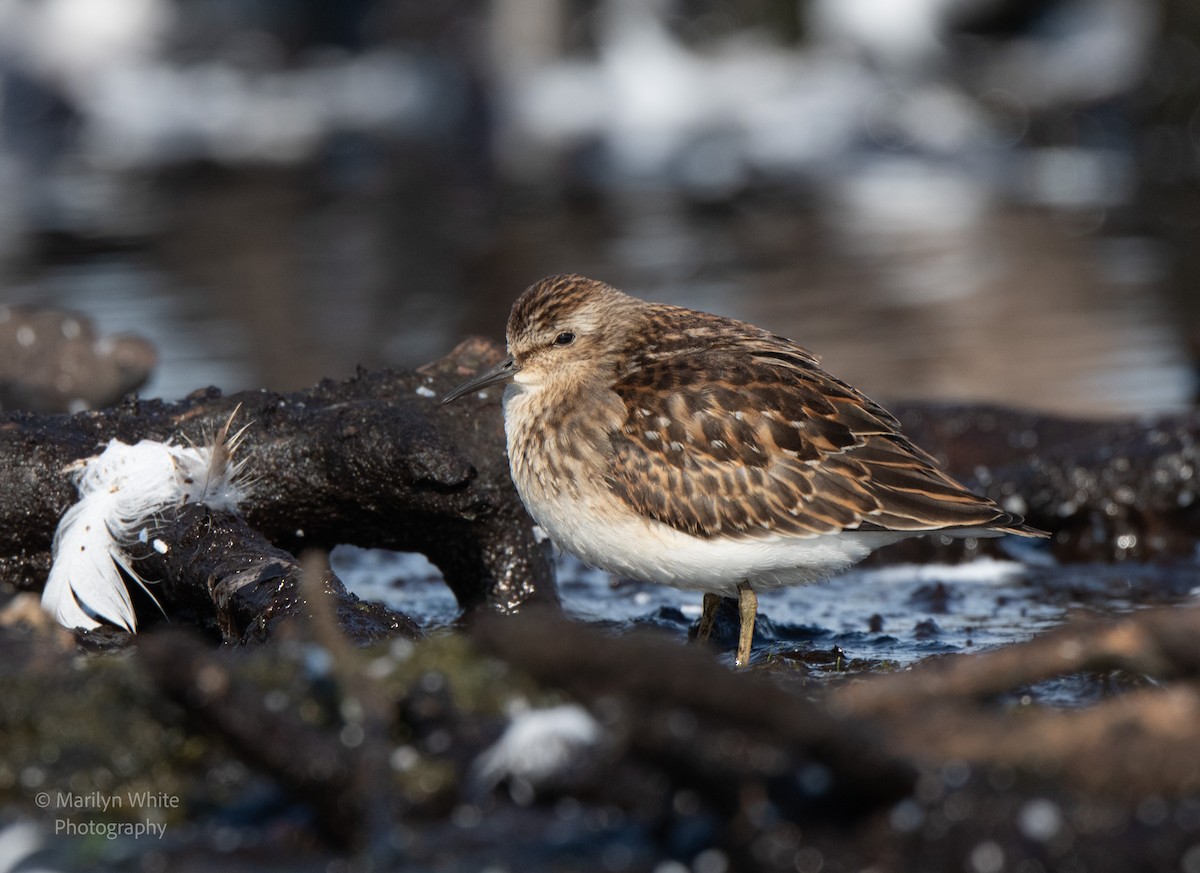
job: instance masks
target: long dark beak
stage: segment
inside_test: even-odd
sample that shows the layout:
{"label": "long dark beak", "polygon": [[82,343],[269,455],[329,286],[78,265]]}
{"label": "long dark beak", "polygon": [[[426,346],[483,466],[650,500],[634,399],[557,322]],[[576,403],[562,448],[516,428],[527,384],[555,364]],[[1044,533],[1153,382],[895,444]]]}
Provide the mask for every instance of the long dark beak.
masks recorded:
{"label": "long dark beak", "polygon": [[519,369],[516,365],[511,355],[492,367],[472,377],[449,392],[442,400],[442,404],[447,404],[469,393],[483,389],[489,386],[509,380]]}

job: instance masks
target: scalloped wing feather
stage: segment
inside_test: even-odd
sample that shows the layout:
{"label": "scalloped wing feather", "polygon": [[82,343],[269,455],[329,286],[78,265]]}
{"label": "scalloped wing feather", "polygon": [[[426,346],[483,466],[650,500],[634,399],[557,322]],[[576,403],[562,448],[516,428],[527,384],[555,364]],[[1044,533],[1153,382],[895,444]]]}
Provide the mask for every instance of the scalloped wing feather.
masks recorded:
{"label": "scalloped wing feather", "polygon": [[745,332],[732,337],[723,318],[724,334],[697,340],[694,332],[679,330],[646,350],[631,350],[628,369],[611,389],[627,409],[623,425],[609,434],[614,454],[607,485],[633,510],[697,537],[755,538],[781,534],[804,537],[849,530],[1038,534],[988,499],[971,492],[938,469],[936,461],[901,434],[897,420],[866,396],[820,369],[812,355],[793,343],[744,324]]}

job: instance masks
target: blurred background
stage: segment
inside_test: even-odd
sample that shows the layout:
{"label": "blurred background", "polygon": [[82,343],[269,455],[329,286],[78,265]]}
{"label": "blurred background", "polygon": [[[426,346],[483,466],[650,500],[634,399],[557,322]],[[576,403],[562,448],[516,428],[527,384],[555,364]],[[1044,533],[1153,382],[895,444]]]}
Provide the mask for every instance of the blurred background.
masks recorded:
{"label": "blurred background", "polygon": [[[1196,401],[1200,334],[1200,6],[1189,0],[594,0],[0,0],[0,347],[0,401],[20,406],[20,379],[46,361],[43,341],[77,345],[73,370],[42,373],[71,409],[97,404],[78,386],[102,375],[119,392],[150,374],[141,394],[176,399],[199,387],[295,389],[366,366],[413,367],[443,354],[471,332],[501,338],[509,304],[524,287],[549,272],[584,272],[641,296],[749,319],[814,349],[832,371],[877,397],[997,401],[1079,416],[1188,409]],[[45,320],[41,306],[80,313]]]}

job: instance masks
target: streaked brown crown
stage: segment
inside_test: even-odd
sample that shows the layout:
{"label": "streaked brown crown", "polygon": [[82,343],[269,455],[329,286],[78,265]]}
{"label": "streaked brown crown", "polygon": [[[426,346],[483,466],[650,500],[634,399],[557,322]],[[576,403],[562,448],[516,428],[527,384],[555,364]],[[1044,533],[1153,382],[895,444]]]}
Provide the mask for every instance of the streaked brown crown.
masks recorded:
{"label": "streaked brown crown", "polygon": [[514,302],[507,324],[507,332],[510,339],[526,337],[536,330],[547,326],[558,327],[582,307],[597,304],[607,298],[628,298],[628,296],[601,282],[572,274],[548,276],[532,285]]}
{"label": "streaked brown crown", "polygon": [[[1020,519],[944,475],[934,460],[900,433],[898,422],[878,404],[821,369],[814,355],[793,342],[742,322],[680,307],[642,302],[595,280],[568,275],[548,277],[530,288],[516,301],[508,325],[509,344],[518,364],[539,368],[548,380],[571,388],[547,396],[554,404],[532,428],[586,417],[593,426],[601,421],[607,445],[597,446],[603,469],[595,471],[614,495],[636,512],[698,537],[754,538],[778,534],[809,536],[848,529],[914,531],[976,527],[1036,536]],[[548,353],[554,338],[565,330],[577,333],[576,342]]]}

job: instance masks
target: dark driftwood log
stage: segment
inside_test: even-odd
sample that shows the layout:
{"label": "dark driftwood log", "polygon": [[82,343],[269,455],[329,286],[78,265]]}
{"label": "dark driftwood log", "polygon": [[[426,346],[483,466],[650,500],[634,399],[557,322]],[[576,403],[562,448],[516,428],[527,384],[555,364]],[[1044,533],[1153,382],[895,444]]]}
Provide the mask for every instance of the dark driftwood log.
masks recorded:
{"label": "dark driftwood log", "polygon": [[97,453],[113,437],[131,444],[145,438],[205,441],[238,409],[236,423],[250,423],[242,448],[255,485],[241,507],[246,523],[278,548],[294,554],[306,548],[328,549],[340,543],[423,553],[436,563],[462,607],[510,611],[531,600],[557,603],[552,568],[508,477],[498,392],[442,407],[439,398],[465,376],[497,358],[498,348],[482,340],[465,342],[448,357],[412,373],[362,373],[344,382],[327,381],[297,393],[246,392],[226,397],[214,390],[195,393],[177,404],[131,401],[112,409],[69,416],[7,415],[0,424],[0,580],[22,590],[40,590],[47,574],[51,541],[60,516],[77,499],[67,466]]}
{"label": "dark driftwood log", "polygon": [[1025,517],[1033,524],[1054,533],[1053,548],[1060,560],[1105,560],[1191,554],[1200,535],[1200,413],[1108,421],[1068,420],[1038,413],[985,406],[905,403],[892,405],[908,436],[944,461],[951,472]]}
{"label": "dark driftwood log", "polygon": [[[153,589],[157,599],[173,621],[181,621],[217,631],[226,643],[264,642],[278,621],[296,614],[307,597],[301,589],[303,566],[297,558],[270,543],[239,516],[193,504],[158,526],[145,544],[137,543],[131,551],[137,570],[146,579],[163,580]],[[331,600],[339,625],[354,641],[362,643],[395,636],[420,638],[420,628],[408,617],[376,603],[365,602],[348,592],[338,577],[326,566],[314,571],[320,576],[314,594]]]}

